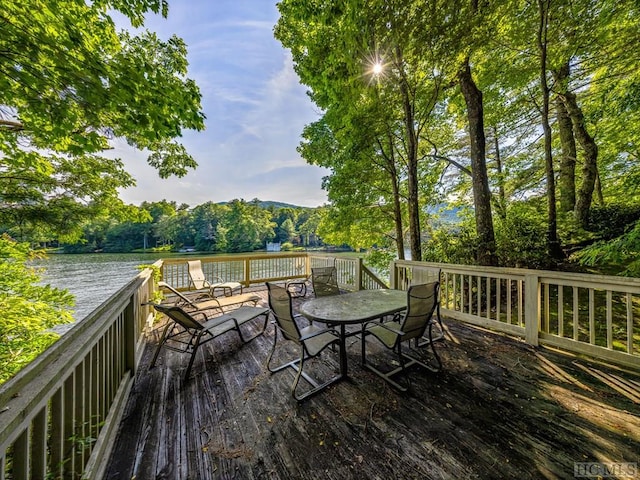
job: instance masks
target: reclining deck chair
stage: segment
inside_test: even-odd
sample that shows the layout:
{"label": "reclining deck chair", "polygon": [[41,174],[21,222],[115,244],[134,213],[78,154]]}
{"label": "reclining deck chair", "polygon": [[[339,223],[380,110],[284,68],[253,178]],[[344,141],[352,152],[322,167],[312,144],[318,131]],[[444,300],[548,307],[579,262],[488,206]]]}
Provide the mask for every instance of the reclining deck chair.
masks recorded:
{"label": "reclining deck chair", "polygon": [[[172,306],[150,303],[156,311],[167,316],[169,320],[163,331],[149,368],[154,367],[161,349],[164,347],[171,350],[191,354],[188,366],[184,377],[185,381],[188,379],[195,357],[200,346],[229,331],[236,331],[243,343],[247,343],[263,333],[266,328],[269,312],[269,308],[243,306],[229,313],[209,319],[203,312],[190,313],[178,306]],[[265,317],[264,324],[261,331],[252,337],[247,339],[242,334],[240,326],[262,315]],[[201,317],[203,322],[199,321],[196,316]]]}
{"label": "reclining deck chair", "polygon": [[215,290],[222,289],[225,296],[229,296],[233,294],[233,291],[239,289],[242,294],[242,283],[230,281],[226,282],[221,277],[216,277],[213,279],[213,283],[207,279],[204,273],[201,260],[193,260],[187,262],[188,266],[188,271],[190,279],[190,285],[196,290],[201,290],[208,291],[208,296],[215,297]]}
{"label": "reclining deck chair", "polygon": [[201,297],[201,301],[192,300],[181,292],[177,290],[163,280],[157,283],[159,287],[169,290],[175,297],[175,305],[180,306],[188,310],[205,311],[203,310],[218,309],[222,314],[228,311],[243,305],[256,306],[261,299],[259,295],[252,293],[244,293],[237,295],[221,297],[212,297],[207,296]]}
{"label": "reclining deck chair", "polygon": [[[331,345],[339,344],[340,340],[338,334],[332,329],[320,327],[311,324],[301,329],[296,320],[300,315],[294,316],[292,308],[291,293],[285,288],[273,283],[267,283],[269,299],[269,305],[275,318],[275,323],[274,343],[266,364],[269,371],[274,373],[290,367],[297,372],[291,388],[291,394],[297,401],[301,401],[323,390],[340,379],[340,374],[320,384],[303,371],[305,360],[318,356],[324,349]],[[300,358],[272,368],[270,364],[275,351],[279,332],[284,340],[291,341],[298,345],[300,349]],[[301,375],[313,388],[301,394],[296,393],[297,388]]]}
{"label": "reclining deck chair", "polygon": [[[437,307],[439,296],[439,282],[435,281],[427,284],[411,286],[407,293],[407,309],[400,314],[401,318],[396,321],[380,323],[376,321],[363,324],[362,329],[362,365],[401,391],[407,391],[409,387],[397,382],[392,378],[414,364],[435,372],[442,370],[442,364],[435,348],[432,333],[432,326],[438,321],[432,317]],[[370,335],[374,336],[387,348],[393,350],[398,356],[400,366],[386,373],[367,363],[366,354],[366,337]],[[432,350],[437,366],[433,367],[415,357],[403,352],[402,345],[405,341],[411,345],[411,340],[415,340],[415,348],[430,346]],[[429,341],[419,342],[427,330]]]}

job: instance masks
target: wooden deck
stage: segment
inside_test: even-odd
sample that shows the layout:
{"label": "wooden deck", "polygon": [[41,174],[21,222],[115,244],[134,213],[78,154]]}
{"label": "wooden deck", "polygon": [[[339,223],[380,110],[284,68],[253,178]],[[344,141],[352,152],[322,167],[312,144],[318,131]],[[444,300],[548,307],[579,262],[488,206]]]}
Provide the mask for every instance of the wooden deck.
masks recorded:
{"label": "wooden deck", "polygon": [[[263,367],[273,340],[273,326],[252,342],[243,346],[233,332],[206,344],[195,363],[188,383],[182,379],[189,357],[164,350],[155,369],[140,369],[106,473],[106,479],[382,479],[502,479],[574,478],[574,462],[636,462],[640,472],[640,375],[550,350],[532,348],[514,339],[445,319],[448,340],[439,347],[445,370],[437,374],[414,369],[410,375],[413,390],[403,396],[359,365],[359,344],[349,346],[350,379],[338,384],[298,405],[290,395],[291,369],[271,375]],[[337,352],[328,351],[310,364],[313,374],[322,379],[338,369]],[[153,335],[143,361],[150,361],[155,345]],[[370,359],[392,359],[387,351]],[[266,289],[256,290],[266,299]]]}

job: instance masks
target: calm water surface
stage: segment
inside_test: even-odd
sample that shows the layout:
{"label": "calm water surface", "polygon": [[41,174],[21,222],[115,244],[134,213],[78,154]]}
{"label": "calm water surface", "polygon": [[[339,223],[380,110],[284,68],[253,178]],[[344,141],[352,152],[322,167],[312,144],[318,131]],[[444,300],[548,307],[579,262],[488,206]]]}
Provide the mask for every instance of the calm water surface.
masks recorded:
{"label": "calm water surface", "polygon": [[49,284],[57,288],[66,289],[76,297],[76,303],[73,316],[77,320],[81,320],[132,279],[139,271],[138,266],[153,263],[160,258],[168,258],[171,254],[101,254],[51,254],[48,258],[32,262],[34,266],[43,267],[44,271],[41,275],[43,284]]}

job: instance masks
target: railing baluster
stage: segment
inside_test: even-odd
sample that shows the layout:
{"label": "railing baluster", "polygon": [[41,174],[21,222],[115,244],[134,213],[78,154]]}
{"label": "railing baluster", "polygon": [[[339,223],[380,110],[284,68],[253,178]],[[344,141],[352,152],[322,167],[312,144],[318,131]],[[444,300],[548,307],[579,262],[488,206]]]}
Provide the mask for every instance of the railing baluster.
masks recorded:
{"label": "railing baluster", "polygon": [[572,287],[573,293],[573,339],[577,341],[579,338],[579,292],[577,287]]}
{"label": "railing baluster", "polygon": [[512,314],[512,304],[511,283],[511,279],[507,277],[506,281],[506,285],[507,313],[507,323],[511,324],[513,323]]}
{"label": "railing baluster", "polygon": [[50,461],[49,470],[54,478],[62,478],[64,462],[64,404],[63,389],[61,386],[53,395],[51,401],[51,429],[49,445],[50,445]]}
{"label": "railing baluster", "polygon": [[613,320],[612,291],[607,289],[606,296],[606,336],[607,348],[612,349],[613,347]]}
{"label": "railing baluster", "polygon": [[84,378],[84,362],[80,362],[75,370],[74,377],[74,397],[73,420],[74,428],[73,435],[75,444],[73,453],[75,466],[74,471],[78,471],[84,464],[84,443],[87,436],[85,429],[84,414],[84,390],[83,386]]}
{"label": "railing baluster", "polygon": [[502,302],[501,296],[502,288],[502,281],[499,277],[497,278],[496,279],[496,321],[500,322]]}
{"label": "railing baluster", "polygon": [[73,455],[74,443],[74,406],[75,408],[74,400],[75,396],[74,387],[74,372],[72,372],[63,384],[63,443],[63,464],[64,477],[69,478],[73,478],[75,470],[74,465],[75,460]]}
{"label": "railing baluster", "polygon": [[549,289],[550,287],[548,283],[545,283],[543,287],[544,295],[543,321],[542,322],[542,330],[547,333],[549,332],[549,328],[550,304],[549,305],[550,299],[550,294]]}
{"label": "railing baluster", "polygon": [[12,480],[29,480],[29,443],[30,429],[28,426],[20,435],[14,443],[12,459]]}
{"label": "railing baluster", "polygon": [[48,407],[45,405],[35,417],[32,425],[33,431],[31,453],[31,478],[34,480],[45,480],[47,477],[47,453]]}
{"label": "railing baluster", "polygon": [[632,304],[632,294],[627,292],[626,301],[626,307],[627,329],[627,353],[632,354],[634,353],[633,345],[634,333],[634,322]]}
{"label": "railing baluster", "polygon": [[486,317],[489,321],[491,318],[491,313],[492,305],[491,301],[492,297],[491,280],[491,276],[486,276],[485,279],[486,304]]}
{"label": "railing baluster", "polygon": [[595,300],[595,292],[593,288],[589,288],[589,308],[588,313],[589,311],[589,343],[595,346],[596,342],[595,319],[595,308],[594,304]]}

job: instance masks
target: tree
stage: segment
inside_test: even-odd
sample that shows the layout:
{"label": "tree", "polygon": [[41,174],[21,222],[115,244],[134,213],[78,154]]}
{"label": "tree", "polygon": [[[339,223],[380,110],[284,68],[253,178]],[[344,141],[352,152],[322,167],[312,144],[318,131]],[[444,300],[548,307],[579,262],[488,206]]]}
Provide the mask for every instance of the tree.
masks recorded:
{"label": "tree", "polygon": [[[404,220],[408,225],[411,254],[416,261],[421,258],[421,215],[424,205],[430,200],[422,195],[421,183],[428,182],[419,165],[425,148],[420,145],[439,96],[441,78],[438,72],[441,59],[433,56],[432,44],[423,47],[411,33],[415,28],[417,4],[406,0],[387,1],[373,0],[350,1],[338,7],[332,2],[317,2],[311,7],[298,2],[285,0],[277,5],[282,15],[275,30],[276,37],[292,52],[296,70],[303,83],[311,87],[310,97],[325,111],[323,119],[305,130],[301,152],[308,162],[332,168],[332,175],[324,181],[330,198],[339,211],[345,228],[354,229],[348,218],[352,214],[359,221],[365,218],[370,227],[379,227],[368,238],[360,236],[358,241],[366,247],[394,236],[400,257],[404,255]],[[375,79],[372,68],[375,64],[381,67],[376,73],[380,78]],[[333,147],[322,152],[322,145]],[[371,218],[384,219],[378,224]]]}
{"label": "tree", "polygon": [[5,221],[12,218],[22,226],[53,225],[60,233],[78,234],[81,219],[94,217],[105,211],[120,207],[118,188],[131,186],[134,182],[119,159],[110,159],[100,155],[109,145],[111,138],[122,137],[131,145],[149,151],[149,163],[158,169],[160,176],[183,175],[197,164],[174,139],[180,136],[183,129],[204,129],[204,116],[200,111],[200,93],[195,83],[187,78],[186,45],[176,36],[164,42],[148,31],[136,36],[123,32],[117,33],[108,12],[115,10],[125,14],[135,26],[141,26],[146,12],[167,13],[167,3],[163,0],[153,0],[76,2],[71,0],[53,0],[17,2],[2,0],[0,4],[0,52],[0,166],[0,218]]}
{"label": "tree", "polygon": [[266,241],[274,237],[274,233],[273,229],[274,225],[271,221],[271,216],[269,212],[260,208],[257,199],[250,202],[235,199],[230,204],[230,210],[224,221],[224,226],[228,229],[226,233],[226,240],[229,252],[247,252],[255,250],[264,246]]}
{"label": "tree", "polygon": [[[0,0],[0,224],[6,225],[19,237],[41,237],[45,235],[76,241],[82,234],[85,220],[100,218],[119,210],[125,215],[129,210],[118,198],[118,189],[133,185],[135,180],[124,170],[122,161],[101,156],[114,138],[124,138],[131,146],[149,151],[148,163],[158,169],[160,176],[183,175],[197,163],[175,139],[186,129],[203,130],[205,117],[200,110],[200,93],[196,84],[187,78],[186,45],[175,36],[164,43],[147,30],[137,37],[125,32],[117,33],[109,12],[116,11],[128,17],[134,27],[142,27],[147,12],[167,14],[167,0],[97,0],[90,2],[67,0]],[[9,360],[11,368],[23,365],[53,341],[55,335],[40,333],[43,329],[70,319],[67,309],[72,300],[65,293],[37,286],[38,276],[24,265],[28,257],[23,247],[7,237],[1,242],[5,253],[1,262],[0,293],[3,315],[0,325],[3,365]]]}
{"label": "tree", "polygon": [[292,242],[294,238],[298,235],[296,231],[294,222],[289,218],[288,218],[280,225],[279,229],[279,237],[285,242]]}

